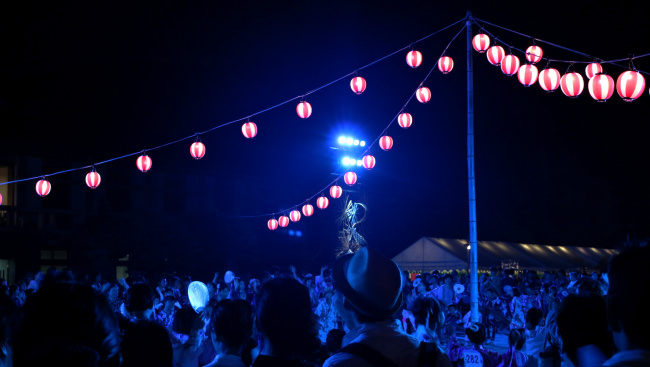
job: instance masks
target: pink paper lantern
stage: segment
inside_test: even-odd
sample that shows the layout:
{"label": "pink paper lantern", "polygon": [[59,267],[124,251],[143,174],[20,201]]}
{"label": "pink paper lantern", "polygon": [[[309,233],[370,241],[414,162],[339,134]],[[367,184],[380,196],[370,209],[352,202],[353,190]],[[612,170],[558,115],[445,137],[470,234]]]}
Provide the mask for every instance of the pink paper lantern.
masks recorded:
{"label": "pink paper lantern", "polygon": [[408,52],[406,56],[406,61],[409,66],[413,68],[416,68],[420,66],[423,60],[422,54],[418,51],[417,50],[413,50],[413,51]]}
{"label": "pink paper lantern", "polygon": [[379,142],[380,148],[385,151],[386,151],[390,150],[393,146],[393,139],[389,136],[387,135],[380,137]]}
{"label": "pink paper lantern", "polygon": [[367,155],[362,158],[362,160],[364,168],[368,169],[369,170],[375,167],[376,161],[375,157],[371,155]]}
{"label": "pink paper lantern", "polygon": [[561,78],[558,70],[553,68],[549,68],[541,71],[539,77],[539,84],[542,89],[548,92],[553,92],[559,87]]}
{"label": "pink paper lantern", "polygon": [[289,219],[288,217],[284,215],[279,217],[278,222],[279,226],[285,228],[283,227],[287,227],[289,223]]}
{"label": "pink paper lantern", "polygon": [[276,230],[278,227],[278,221],[274,218],[268,220],[267,225],[270,230]]}
{"label": "pink paper lantern", "polygon": [[571,72],[563,75],[560,81],[560,85],[562,92],[566,95],[571,98],[577,98],[582,92],[584,88],[584,82],[583,78],[579,73],[575,72]]}
{"label": "pink paper lantern", "polygon": [[85,179],[86,183],[89,188],[94,189],[98,187],[101,182],[101,176],[93,169],[92,171],[87,174]]}
{"label": "pink paper lantern", "polygon": [[612,96],[615,89],[615,84],[613,79],[611,76],[604,74],[598,74],[589,80],[588,85],[588,89],[590,94],[596,101],[600,102],[604,102]]}
{"label": "pink paper lantern", "polygon": [[405,129],[411,126],[412,124],[413,119],[411,114],[409,113],[401,113],[398,117],[398,122],[399,126]]}
{"label": "pink paper lantern", "polygon": [[431,91],[426,87],[421,87],[417,89],[416,94],[418,101],[424,104],[430,101],[431,99]]}
{"label": "pink paper lantern", "polygon": [[344,178],[345,183],[350,186],[354,185],[357,181],[357,176],[355,172],[351,171],[345,173]]}
{"label": "pink paper lantern", "polygon": [[47,179],[43,178],[36,183],[36,187],[35,188],[38,195],[42,197],[46,196],[50,193],[51,189],[51,185]]}
{"label": "pink paper lantern", "polygon": [[500,65],[502,72],[508,76],[512,76],[518,72],[520,66],[520,62],[518,57],[514,55],[511,54],[504,57]]}
{"label": "pink paper lantern", "polygon": [[299,117],[305,119],[311,116],[312,110],[311,104],[305,101],[301,101],[298,105],[297,104],[296,111]]}
{"label": "pink paper lantern", "polygon": [[257,127],[255,123],[253,122],[247,122],[242,125],[242,131],[243,135],[247,138],[250,139],[254,138],[257,134]]}
{"label": "pink paper lantern", "polygon": [[596,75],[604,72],[602,65],[599,63],[596,62],[588,64],[585,70],[586,76],[590,79],[594,77]]}
{"label": "pink paper lantern", "polygon": [[532,64],[535,64],[539,62],[542,58],[543,54],[543,50],[539,46],[533,45],[534,46],[529,46],[526,51],[526,60]]}
{"label": "pink paper lantern", "polygon": [[518,79],[520,83],[527,87],[531,86],[533,84],[537,81],[538,77],[538,71],[537,67],[531,64],[527,64],[521,66],[518,71]]}
{"label": "pink paper lantern", "polygon": [[341,187],[337,185],[334,185],[330,187],[330,195],[333,199],[337,199],[341,197],[342,193],[342,189]]}
{"label": "pink paper lantern", "polygon": [[297,222],[301,219],[301,215],[300,211],[296,210],[292,210],[290,213],[289,217],[292,222]]}
{"label": "pink paper lantern", "polygon": [[496,45],[489,48],[488,49],[486,53],[488,60],[492,65],[496,66],[500,66],[501,62],[505,55],[505,51],[504,50],[501,46]]}
{"label": "pink paper lantern", "polygon": [[310,204],[304,204],[302,208],[302,213],[307,217],[312,216],[314,212],[314,207]]}
{"label": "pink paper lantern", "polygon": [[206,149],[203,143],[197,141],[192,144],[190,148],[190,152],[193,158],[197,159],[197,160],[202,158],[205,154]]}
{"label": "pink paper lantern", "polygon": [[488,35],[481,33],[474,35],[472,42],[473,47],[477,52],[481,53],[485,53],[485,51],[489,48],[490,44],[490,39]]}
{"label": "pink paper lantern", "polygon": [[454,64],[453,59],[448,56],[444,56],[439,59],[438,64],[438,68],[443,74],[447,74],[452,71]]}
{"label": "pink paper lantern", "polygon": [[329,204],[329,200],[328,198],[324,196],[320,196],[317,200],[317,207],[322,210],[326,209],[327,208]]}
{"label": "pink paper lantern", "polygon": [[365,91],[366,87],[366,80],[362,77],[355,77],[351,80],[350,84],[352,91],[357,94],[361,94]]}
{"label": "pink paper lantern", "polygon": [[645,80],[642,74],[638,72],[633,70],[628,71],[624,72],[617,78],[617,91],[619,95],[624,101],[629,102],[633,101],[641,96],[645,89]]}
{"label": "pink paper lantern", "polygon": [[151,159],[148,155],[144,154],[139,157],[138,157],[136,161],[136,165],[139,170],[143,172],[146,172],[150,170],[152,166],[152,161]]}
{"label": "pink paper lantern", "polygon": [[1,194],[0,195],[0,205],[2,205],[2,202],[3,198]]}

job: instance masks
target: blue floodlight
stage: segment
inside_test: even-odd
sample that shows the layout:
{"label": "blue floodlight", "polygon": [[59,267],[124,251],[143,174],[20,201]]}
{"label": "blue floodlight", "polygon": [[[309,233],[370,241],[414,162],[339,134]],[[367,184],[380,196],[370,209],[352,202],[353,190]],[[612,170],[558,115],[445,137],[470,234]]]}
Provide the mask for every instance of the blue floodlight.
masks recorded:
{"label": "blue floodlight", "polygon": [[348,145],[352,145],[353,143],[353,139],[352,137],[348,137],[346,140],[346,144]]}
{"label": "blue floodlight", "polygon": [[357,139],[355,139],[353,143],[356,147],[357,146],[360,144],[360,141]]}
{"label": "blue floodlight", "polygon": [[363,162],[362,160],[357,160],[356,163],[357,166],[362,166]]}
{"label": "blue floodlight", "polygon": [[289,230],[288,233],[289,236],[294,236],[295,233],[294,230]]}
{"label": "blue floodlight", "polygon": [[343,136],[340,136],[338,139],[338,143],[341,145],[345,144],[346,140],[347,139]]}
{"label": "blue floodlight", "polygon": [[342,164],[345,166],[348,166],[350,163],[350,159],[348,157],[344,157],[342,160]]}
{"label": "blue floodlight", "polygon": [[360,146],[362,147],[366,145],[366,142],[364,141],[360,141]]}
{"label": "blue floodlight", "polygon": [[354,159],[350,159],[349,162],[351,166],[357,165],[356,164],[356,160]]}
{"label": "blue floodlight", "polygon": [[298,230],[299,231],[296,231],[295,235],[298,237],[302,237],[302,232]]}

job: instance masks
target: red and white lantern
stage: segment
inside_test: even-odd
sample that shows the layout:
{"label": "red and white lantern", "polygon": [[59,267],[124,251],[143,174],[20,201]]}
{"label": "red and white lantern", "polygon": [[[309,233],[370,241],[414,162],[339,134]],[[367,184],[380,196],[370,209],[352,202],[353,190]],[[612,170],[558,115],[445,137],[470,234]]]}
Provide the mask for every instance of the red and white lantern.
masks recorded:
{"label": "red and white lantern", "polygon": [[151,158],[147,155],[143,153],[136,161],[136,165],[138,169],[142,172],[146,172],[150,170],[152,166],[152,162]]}
{"label": "red and white lantern", "polygon": [[257,134],[257,127],[255,123],[253,122],[247,122],[242,125],[242,131],[243,135],[247,138],[250,139],[254,138]]}
{"label": "red and white lantern", "polygon": [[94,189],[98,187],[101,182],[101,176],[93,169],[92,171],[87,174],[85,179],[86,183],[89,188]]}
{"label": "red and white lantern", "polygon": [[563,75],[560,81],[560,85],[562,92],[566,95],[571,98],[575,98],[579,96],[582,92],[584,88],[584,82],[583,78],[579,73],[575,72],[571,72]]}
{"label": "red and white lantern", "polygon": [[274,218],[268,220],[267,225],[270,231],[271,230],[276,230],[278,227],[278,221]]}
{"label": "red and white lantern", "polygon": [[423,60],[422,54],[418,51],[417,50],[413,50],[409,52],[408,52],[406,56],[406,61],[409,66],[413,68],[416,68],[420,66]]}
{"label": "red and white lantern", "polygon": [[505,56],[501,62],[500,66],[503,73],[509,76],[511,76],[517,73],[520,67],[520,61],[518,57],[514,55],[510,54],[510,55]]}
{"label": "red and white lantern", "polygon": [[537,81],[538,77],[538,71],[537,67],[531,64],[527,64],[521,66],[518,71],[518,79],[520,83],[527,87],[531,86],[533,84]]}
{"label": "red and white lantern", "polygon": [[205,154],[205,147],[203,143],[197,141],[192,144],[190,148],[190,152],[193,158],[197,159],[197,160],[202,158]]}
{"label": "red and white lantern", "polygon": [[599,63],[594,62],[587,65],[585,72],[586,72],[586,76],[590,79],[594,77],[595,75],[603,73],[603,68],[601,64]]}
{"label": "red and white lantern", "polygon": [[398,117],[398,122],[399,126],[405,129],[411,126],[412,124],[413,119],[411,114],[409,113],[401,113]]}
{"label": "red and white lantern", "polygon": [[328,198],[324,196],[320,196],[317,200],[317,207],[322,210],[326,209],[327,208],[329,204],[329,200]]}
{"label": "red and white lantern", "polygon": [[439,59],[438,63],[438,67],[440,71],[444,74],[447,74],[452,71],[454,64],[453,59],[448,56],[444,56]]}
{"label": "red and white lantern", "polygon": [[559,87],[561,78],[558,70],[553,68],[549,68],[541,71],[539,77],[539,84],[542,89],[548,92],[553,92]]}
{"label": "red and white lantern", "polygon": [[543,54],[543,50],[539,46],[533,45],[534,46],[529,46],[526,51],[526,59],[529,63],[534,64],[538,63],[542,58]]}
{"label": "red and white lantern", "polygon": [[430,101],[431,99],[431,91],[426,87],[421,87],[417,89],[416,94],[418,101],[424,104]]}
{"label": "red and white lantern", "polygon": [[289,217],[292,222],[297,222],[300,220],[301,216],[301,215],[300,211],[296,210],[292,210],[290,213]]}
{"label": "red and white lantern", "polygon": [[301,118],[305,119],[311,116],[312,110],[310,103],[303,101],[297,105],[296,109],[297,115]]}
{"label": "red and white lantern", "polygon": [[644,91],[645,87],[645,80],[642,74],[638,72],[633,70],[628,71],[624,72],[617,78],[617,91],[620,97],[625,101],[630,102],[640,97]]}
{"label": "red and white lantern", "polygon": [[505,51],[504,50],[501,46],[496,45],[489,48],[488,49],[486,53],[488,60],[492,65],[496,66],[500,66],[501,63],[505,55]]}
{"label": "red and white lantern", "polygon": [[344,178],[345,183],[350,186],[354,185],[357,181],[357,176],[355,172],[351,171],[345,173]]}
{"label": "red and white lantern", "polygon": [[387,135],[380,137],[379,142],[380,148],[385,151],[386,151],[390,150],[393,146],[393,139],[389,136]]}
{"label": "red and white lantern", "polygon": [[341,197],[342,193],[342,189],[341,187],[337,185],[334,185],[330,187],[330,195],[333,199],[337,199]]}
{"label": "red and white lantern", "polygon": [[312,216],[314,212],[314,207],[310,204],[304,204],[302,208],[302,213],[307,217]]}
{"label": "red and white lantern", "polygon": [[47,179],[43,178],[36,183],[36,188],[35,186],[36,191],[39,196],[43,197],[49,194],[51,190],[51,185]]}
{"label": "red and white lantern", "polygon": [[481,33],[474,35],[474,37],[472,43],[473,47],[477,52],[481,53],[485,53],[485,52],[489,47],[490,43],[490,39],[488,35]]}
{"label": "red and white lantern", "polygon": [[613,79],[611,76],[604,74],[598,74],[589,80],[588,85],[588,89],[590,94],[596,101],[600,102],[604,102],[611,97],[615,89],[615,84]]}
{"label": "red and white lantern", "polygon": [[365,168],[369,170],[375,167],[376,161],[375,157],[371,155],[367,155],[362,158],[362,163],[364,167]]}
{"label": "red and white lantern", "polygon": [[278,222],[279,226],[285,228],[283,227],[287,227],[289,223],[289,219],[288,217],[284,215],[279,217]]}
{"label": "red and white lantern", "polygon": [[366,80],[362,77],[355,77],[351,80],[350,84],[352,91],[357,94],[361,94],[365,91],[366,87]]}

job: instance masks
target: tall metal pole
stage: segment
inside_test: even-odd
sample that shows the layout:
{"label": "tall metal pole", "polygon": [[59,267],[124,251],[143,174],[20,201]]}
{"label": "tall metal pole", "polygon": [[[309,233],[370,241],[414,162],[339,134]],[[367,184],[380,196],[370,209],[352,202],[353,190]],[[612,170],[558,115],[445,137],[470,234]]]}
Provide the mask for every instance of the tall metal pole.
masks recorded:
{"label": "tall metal pole", "polygon": [[479,322],[479,304],[477,264],[477,232],[476,209],[475,177],[474,170],[474,109],[472,42],[472,15],[468,10],[466,20],[467,56],[467,148],[468,170],[469,210],[469,229],[470,263],[470,300],[471,320],[474,324]]}

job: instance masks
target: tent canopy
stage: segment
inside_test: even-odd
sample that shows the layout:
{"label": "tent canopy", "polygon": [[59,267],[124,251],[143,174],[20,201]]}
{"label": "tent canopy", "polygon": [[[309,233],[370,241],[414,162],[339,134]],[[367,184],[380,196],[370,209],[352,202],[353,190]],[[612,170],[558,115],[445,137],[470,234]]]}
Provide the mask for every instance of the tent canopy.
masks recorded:
{"label": "tent canopy", "polygon": [[[544,270],[600,268],[617,250],[586,247],[553,246],[487,241],[478,241],[478,263],[479,269],[486,269],[492,266],[501,267],[505,264],[509,263],[520,269]],[[467,269],[469,260],[467,246],[469,241],[462,239],[448,239],[428,237],[423,237],[395,256],[393,260],[404,270],[414,271],[455,270]]]}

